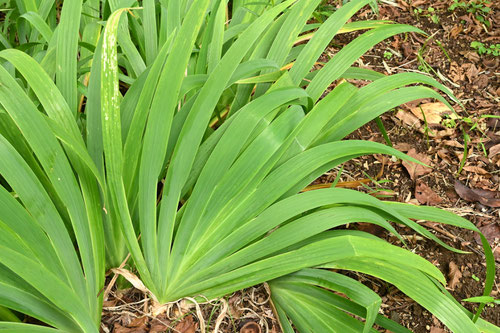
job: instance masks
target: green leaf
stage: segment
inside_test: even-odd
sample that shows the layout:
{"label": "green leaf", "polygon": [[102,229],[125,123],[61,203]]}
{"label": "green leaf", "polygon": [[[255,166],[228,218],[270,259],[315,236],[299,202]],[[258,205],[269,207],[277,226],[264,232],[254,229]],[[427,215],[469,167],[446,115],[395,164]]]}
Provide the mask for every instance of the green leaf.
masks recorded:
{"label": "green leaf", "polygon": [[57,85],[72,111],[74,116],[76,116],[77,108],[77,61],[79,29],[80,18],[82,6],[82,0],[65,1],[62,9],[60,21],[58,26],[56,60],[56,79]]}

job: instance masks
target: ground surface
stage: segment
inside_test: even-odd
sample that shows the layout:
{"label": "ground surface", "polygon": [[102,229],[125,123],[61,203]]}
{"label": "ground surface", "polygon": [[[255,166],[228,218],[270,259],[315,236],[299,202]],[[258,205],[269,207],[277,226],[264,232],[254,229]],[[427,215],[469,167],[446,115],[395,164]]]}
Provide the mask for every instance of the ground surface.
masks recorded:
{"label": "ground surface", "polygon": [[[393,200],[441,207],[466,217],[486,234],[494,251],[498,263],[500,259],[500,249],[498,245],[500,234],[500,206],[499,193],[500,164],[497,150],[500,142],[500,121],[487,115],[500,115],[499,102],[500,89],[499,56],[480,55],[470,47],[471,42],[478,41],[488,44],[500,43],[499,17],[498,4],[491,5],[491,11],[484,17],[491,22],[489,29],[464,9],[449,10],[452,1],[419,1],[407,2],[399,1],[395,4],[383,4],[380,9],[380,18],[415,25],[433,37],[428,39],[412,34],[393,38],[379,45],[365,56],[361,65],[389,74],[414,71],[428,72],[450,88],[465,106],[465,111],[457,106],[456,110],[461,119],[452,123],[439,113],[442,106],[430,100],[410,103],[382,117],[392,142],[397,148],[430,165],[432,169],[421,168],[380,157],[366,157],[344,167],[349,173],[345,180],[365,179],[364,172],[371,177],[391,181],[371,188],[381,190]],[[438,237],[457,248],[474,252],[469,255],[459,255],[449,251],[430,241],[414,238],[411,249],[436,264],[449,279],[450,292],[459,300],[481,294],[485,277],[484,258],[481,253],[478,240],[473,233],[447,226],[429,225]],[[400,294],[389,289],[380,291],[385,298],[384,313],[416,332],[442,332],[442,326],[426,311]],[[383,142],[380,132],[375,124],[369,124],[352,134],[353,138]],[[489,307],[483,314],[483,318],[500,326],[500,309]],[[477,196],[471,194],[470,188],[490,191]],[[464,132],[469,135],[466,156],[464,160]],[[367,11],[358,15],[359,19],[372,18],[371,12]],[[498,296],[498,285],[494,286],[494,295]],[[413,234],[411,230],[406,230],[410,240]],[[461,160],[465,164],[459,174]],[[344,42],[341,37],[338,42],[339,46]],[[485,196],[493,197],[486,201]],[[475,307],[467,306],[471,311]]]}
{"label": "ground surface", "polygon": [[[500,86],[499,68],[500,56],[480,55],[471,46],[471,42],[478,41],[487,46],[500,42],[500,3],[487,5],[492,10],[483,17],[491,23],[489,27],[464,8],[448,9],[454,2],[423,0],[409,1],[381,2],[379,18],[415,25],[430,35],[430,39],[414,34],[392,38],[376,47],[363,57],[358,65],[388,74],[416,71],[428,73],[449,87],[465,106],[465,111],[457,106],[458,120],[440,113],[442,105],[426,100],[405,105],[381,117],[393,143],[397,148],[430,165],[432,169],[422,168],[380,156],[360,158],[346,164],[339,180],[346,186],[354,186],[350,182],[371,178],[377,181],[359,189],[399,201],[445,208],[469,219],[488,237],[497,259],[497,271],[500,260],[500,209],[499,189],[500,179],[500,120],[488,116],[499,116]],[[263,285],[233,294],[219,301],[186,310],[181,303],[174,305],[165,313],[153,321],[150,315],[151,306],[140,292],[132,289],[116,293],[112,290],[105,305],[102,332],[174,332],[195,333],[204,327],[198,319],[202,316],[210,332],[219,321],[219,332],[280,332]],[[474,233],[448,226],[428,224],[429,228],[440,238],[454,247],[472,252],[469,256],[455,254],[431,242],[415,236],[413,231],[400,228],[399,233],[407,236],[410,249],[437,265],[448,278],[450,291],[458,299],[481,295],[485,276],[484,257]],[[357,275],[356,277],[379,293],[383,300],[382,309],[385,315],[401,323],[415,332],[446,332],[442,325],[428,312],[393,288],[370,277]],[[385,142],[375,123],[370,123],[351,135],[352,138]],[[331,56],[357,35],[353,34],[336,37],[324,57]],[[500,308],[486,307],[481,317],[500,326]],[[375,233],[393,243],[398,243],[381,230],[363,225],[351,226]],[[319,179],[316,184],[332,182],[339,170],[333,170]],[[354,20],[376,19],[368,8],[356,16]],[[497,278],[492,296],[500,298]],[[331,1],[331,5],[337,6],[339,1]],[[178,319],[180,313],[188,313]],[[475,307],[466,305],[471,311]]]}

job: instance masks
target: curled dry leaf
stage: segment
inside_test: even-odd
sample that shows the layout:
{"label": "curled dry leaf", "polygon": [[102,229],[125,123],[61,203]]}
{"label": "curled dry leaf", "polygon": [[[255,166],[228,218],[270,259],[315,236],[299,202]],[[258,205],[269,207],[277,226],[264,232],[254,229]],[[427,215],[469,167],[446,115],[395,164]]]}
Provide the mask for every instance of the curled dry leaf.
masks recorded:
{"label": "curled dry leaf", "polygon": [[[432,168],[408,161],[401,162],[408,172],[412,180],[416,180],[420,176],[430,173],[432,170]],[[428,165],[431,163],[430,157],[424,154],[417,153],[415,149],[413,148],[408,151],[407,155],[416,159]]]}
{"label": "curled dry leaf", "polygon": [[462,184],[460,181],[456,180],[455,183],[455,190],[460,197],[464,200],[471,202],[479,202],[486,206],[495,208],[500,207],[500,199],[495,198],[500,195],[500,191],[492,191],[477,189],[472,189]]}
{"label": "curled dry leaf", "polygon": [[462,276],[462,273],[457,265],[452,261],[449,264],[449,271],[448,276],[449,282],[449,286],[453,291],[459,282]]}
{"label": "curled dry leaf", "polygon": [[240,333],[261,333],[261,327],[256,322],[250,321],[251,322],[247,322],[240,330]]}
{"label": "curled dry leaf", "polygon": [[424,183],[422,182],[418,182],[415,191],[415,197],[421,204],[425,204],[429,205],[434,206],[442,202],[443,200],[439,195],[434,192],[431,188]]}

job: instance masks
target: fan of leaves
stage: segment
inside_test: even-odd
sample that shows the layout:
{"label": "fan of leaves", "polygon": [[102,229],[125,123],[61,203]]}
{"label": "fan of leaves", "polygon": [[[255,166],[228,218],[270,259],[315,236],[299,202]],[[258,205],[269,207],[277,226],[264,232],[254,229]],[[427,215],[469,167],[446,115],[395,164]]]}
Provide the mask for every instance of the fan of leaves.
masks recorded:
{"label": "fan of leaves", "polygon": [[[454,99],[449,90],[428,76],[410,73],[387,76],[351,65],[375,44],[398,33],[423,32],[411,26],[378,21],[347,23],[352,15],[373,1],[357,0],[345,4],[320,25],[307,23],[320,0],[276,1],[270,4],[219,0],[143,1],[141,11],[133,8],[137,1],[65,1],[57,25],[54,20],[57,10],[53,1],[16,1],[20,25],[16,33],[21,45],[0,51],[5,66],[0,67],[0,145],[2,186],[0,190],[0,302],[2,306],[0,330],[40,332],[52,331],[98,332],[105,268],[118,266],[129,251],[138,275],[156,303],[161,304],[185,297],[215,298],[268,280],[284,327],[290,317],[300,331],[321,331],[326,326],[358,332],[362,325],[343,311],[366,317],[365,332],[375,323],[391,329],[397,325],[376,315],[380,300],[358,283],[340,275],[309,267],[341,268],[371,274],[395,284],[456,332],[475,332],[492,328],[482,321],[475,322],[444,290],[445,279],[437,268],[419,256],[365,233],[335,228],[355,221],[378,224],[402,240],[390,222],[404,225],[456,252],[412,219],[423,219],[446,223],[480,232],[470,222],[438,209],[383,202],[360,192],[333,188],[300,193],[301,189],[330,168],[365,154],[383,153],[418,162],[392,148],[374,142],[342,141],[345,136],[391,108],[415,99],[434,98],[450,105],[432,86]],[[335,35],[356,30],[367,30],[317,69],[317,60]],[[495,266],[489,245],[481,234],[489,266],[484,295],[491,293]],[[17,323],[20,312],[47,323],[55,329]],[[346,81],[355,78],[374,81],[360,89]],[[351,300],[340,300],[326,289],[345,292]]]}

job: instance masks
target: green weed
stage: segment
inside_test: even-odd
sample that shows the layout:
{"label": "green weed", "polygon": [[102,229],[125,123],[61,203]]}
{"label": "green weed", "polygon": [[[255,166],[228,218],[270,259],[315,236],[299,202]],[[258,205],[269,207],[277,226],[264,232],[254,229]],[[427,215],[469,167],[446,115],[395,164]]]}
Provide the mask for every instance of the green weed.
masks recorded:
{"label": "green weed", "polygon": [[488,46],[481,42],[477,41],[473,41],[470,45],[479,55],[486,55],[499,56],[500,54],[500,44],[492,44]]}
{"label": "green weed", "polygon": [[486,28],[491,28],[491,21],[487,18],[491,11],[491,9],[487,5],[491,4],[491,1],[485,0],[470,1],[466,1],[454,0],[453,4],[448,8],[449,11],[453,11],[457,9],[461,9],[473,14],[477,20],[486,26]]}

